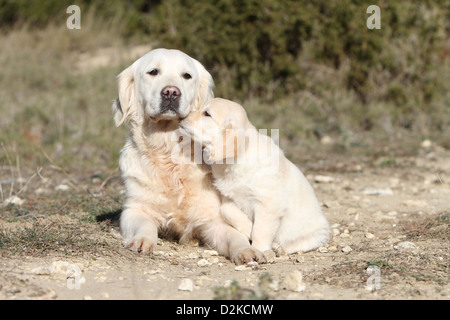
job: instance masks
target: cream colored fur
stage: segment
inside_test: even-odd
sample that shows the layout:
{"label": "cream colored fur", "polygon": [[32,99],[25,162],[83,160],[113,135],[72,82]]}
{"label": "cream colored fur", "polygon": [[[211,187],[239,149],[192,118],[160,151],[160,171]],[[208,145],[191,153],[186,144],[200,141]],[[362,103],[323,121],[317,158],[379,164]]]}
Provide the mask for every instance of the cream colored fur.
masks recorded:
{"label": "cream colored fur", "polygon": [[260,134],[249,121],[243,107],[231,101],[217,98],[206,103],[202,110],[192,113],[180,123],[181,127],[204,147],[203,155],[206,161],[211,164],[214,180],[214,184],[223,196],[221,214],[229,223],[252,240],[252,245],[261,251],[273,249],[290,253],[312,250],[324,245],[329,237],[329,225],[322,212],[312,187],[299,169],[286,158],[283,153],[270,137]]}
{"label": "cream colored fur", "polygon": [[[120,229],[126,246],[139,252],[152,252],[157,244],[158,234],[171,236],[186,241],[195,238],[200,240],[237,263],[243,263],[253,260],[264,262],[264,255],[252,246],[244,235],[226,223],[220,213],[220,196],[212,184],[210,169],[204,164],[191,163],[185,159],[174,159],[171,150],[179,143],[175,135],[180,119],[187,116],[191,111],[199,110],[206,101],[213,98],[213,81],[211,76],[199,62],[178,50],[156,49],[140,58],[118,76],[118,86],[119,98],[113,105],[114,117],[117,127],[128,120],[130,124],[130,134],[121,152],[119,164],[126,190],[126,198],[120,220]],[[167,86],[176,86],[180,92],[178,114],[172,111],[162,112],[160,107],[161,103],[161,90]],[[149,72],[158,69],[157,76]],[[191,77],[184,76],[187,72]]]}

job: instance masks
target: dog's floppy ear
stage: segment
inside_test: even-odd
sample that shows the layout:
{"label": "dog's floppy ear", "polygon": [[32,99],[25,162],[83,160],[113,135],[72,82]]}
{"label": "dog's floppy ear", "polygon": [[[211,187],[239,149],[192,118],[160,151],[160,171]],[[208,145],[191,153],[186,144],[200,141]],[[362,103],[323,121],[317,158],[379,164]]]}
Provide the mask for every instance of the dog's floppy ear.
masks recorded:
{"label": "dog's floppy ear", "polygon": [[194,59],[193,58],[199,77],[199,83],[195,94],[193,110],[196,111],[200,109],[206,102],[214,98],[213,87],[214,89],[214,82],[211,75],[205,68],[201,63]]}
{"label": "dog's floppy ear", "polygon": [[134,75],[134,69],[132,65],[120,73],[117,78],[119,98],[114,102],[112,107],[114,115],[114,119],[116,126],[119,126],[127,119],[136,111],[136,99]]}

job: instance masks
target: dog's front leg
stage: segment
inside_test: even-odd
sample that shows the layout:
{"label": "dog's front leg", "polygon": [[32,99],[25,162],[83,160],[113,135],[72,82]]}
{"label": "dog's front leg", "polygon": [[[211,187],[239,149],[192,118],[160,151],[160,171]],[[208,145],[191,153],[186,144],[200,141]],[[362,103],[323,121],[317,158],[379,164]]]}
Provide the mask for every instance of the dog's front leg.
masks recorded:
{"label": "dog's front leg", "polygon": [[272,211],[270,206],[257,205],[254,209],[254,222],[252,231],[251,236],[253,246],[264,252],[264,251],[272,249],[271,248],[281,221],[281,214],[275,207]]}
{"label": "dog's front leg", "polygon": [[135,208],[126,208],[122,213],[120,219],[120,230],[123,237],[125,246],[137,252],[151,252],[156,248],[158,236],[158,223],[147,213],[143,209]]}
{"label": "dog's front leg", "polygon": [[204,231],[204,237],[208,244],[221,254],[227,257],[236,264],[244,264],[253,261],[264,263],[266,262],[266,258],[262,252],[250,245],[250,244],[246,236],[220,219],[209,224]]}

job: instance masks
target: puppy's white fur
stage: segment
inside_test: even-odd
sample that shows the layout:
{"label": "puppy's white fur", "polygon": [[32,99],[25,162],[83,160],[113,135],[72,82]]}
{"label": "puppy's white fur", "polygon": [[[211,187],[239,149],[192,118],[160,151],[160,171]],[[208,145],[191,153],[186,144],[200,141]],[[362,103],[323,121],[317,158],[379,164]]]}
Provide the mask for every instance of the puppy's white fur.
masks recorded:
{"label": "puppy's white fur", "polygon": [[[185,242],[195,237],[237,263],[247,262],[253,260],[264,261],[264,255],[249,244],[249,239],[225,222],[220,213],[220,196],[213,186],[210,171],[206,165],[191,163],[186,159],[175,159],[172,150],[178,143],[176,132],[180,118],[186,117],[192,110],[197,110],[208,100],[213,98],[213,81],[211,76],[199,62],[178,50],[156,49],[140,58],[118,76],[119,99],[113,104],[114,118],[117,126],[128,120],[131,126],[129,138],[121,151],[119,164],[126,189],[126,198],[120,220],[120,229],[127,246],[136,251],[150,252],[156,247],[158,234],[170,235]],[[178,113],[161,107],[162,89],[168,86],[177,87],[180,91]],[[149,71],[158,70],[157,74]],[[185,77],[187,72],[191,77]]]}
{"label": "puppy's white fur", "polygon": [[214,184],[223,196],[221,211],[222,216],[232,225],[250,238],[253,246],[262,251],[273,249],[283,251],[289,254],[300,251],[309,251],[324,245],[329,237],[329,225],[321,210],[312,187],[298,168],[285,157],[283,153],[270,137],[260,134],[249,121],[243,107],[228,100],[216,98],[208,102],[199,112],[193,113],[180,123],[181,127],[204,146],[204,156],[211,165],[214,179]]}

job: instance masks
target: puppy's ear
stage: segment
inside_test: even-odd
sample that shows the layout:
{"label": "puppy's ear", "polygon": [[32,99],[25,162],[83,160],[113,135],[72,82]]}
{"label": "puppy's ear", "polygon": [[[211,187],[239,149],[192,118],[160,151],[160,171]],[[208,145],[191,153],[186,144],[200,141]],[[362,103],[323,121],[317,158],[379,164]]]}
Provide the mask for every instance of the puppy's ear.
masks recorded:
{"label": "puppy's ear", "polygon": [[200,109],[206,102],[214,98],[214,94],[213,92],[214,86],[214,82],[211,75],[204,67],[201,63],[194,59],[197,71],[199,75],[199,83],[195,94],[193,110],[196,111]]}
{"label": "puppy's ear", "polygon": [[119,74],[117,78],[119,98],[114,102],[112,107],[114,115],[114,119],[116,126],[119,126],[135,112],[136,108],[136,100],[134,74],[134,70],[132,65]]}

